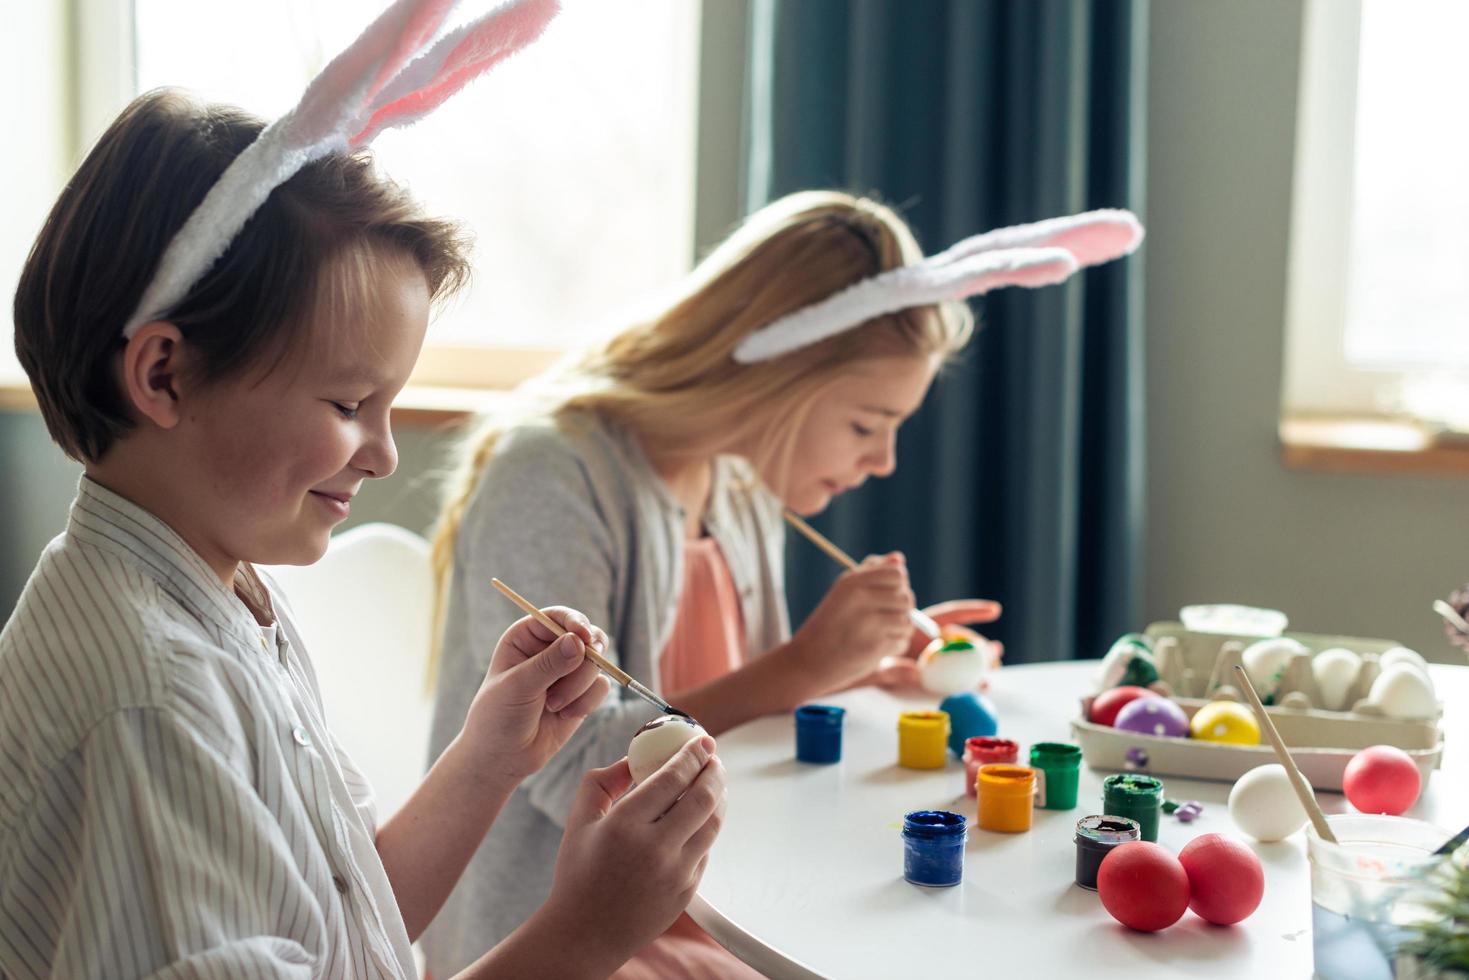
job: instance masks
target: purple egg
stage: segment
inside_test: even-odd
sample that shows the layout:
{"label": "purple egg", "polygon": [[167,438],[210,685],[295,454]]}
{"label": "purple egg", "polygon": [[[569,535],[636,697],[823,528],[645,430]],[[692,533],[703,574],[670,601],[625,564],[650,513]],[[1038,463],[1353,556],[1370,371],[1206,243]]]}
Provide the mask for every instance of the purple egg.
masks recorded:
{"label": "purple egg", "polygon": [[1186,737],[1189,731],[1189,719],[1181,707],[1171,700],[1160,697],[1143,697],[1126,704],[1116,717],[1114,725],[1116,729],[1157,736]]}

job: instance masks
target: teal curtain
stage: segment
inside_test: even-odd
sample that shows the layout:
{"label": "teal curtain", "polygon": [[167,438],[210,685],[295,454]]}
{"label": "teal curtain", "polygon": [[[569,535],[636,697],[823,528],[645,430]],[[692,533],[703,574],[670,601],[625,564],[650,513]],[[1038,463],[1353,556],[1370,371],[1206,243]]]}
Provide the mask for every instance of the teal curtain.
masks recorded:
{"label": "teal curtain", "polygon": [[[872,193],[901,208],[929,252],[991,227],[1108,206],[1143,212],[1147,0],[754,0],[752,8],[746,202],[751,209],[793,190],[831,186]],[[899,549],[907,554],[919,603],[974,596],[1000,600],[1006,614],[985,632],[1007,643],[1007,663],[1101,655],[1113,636],[1142,624],[1141,592],[1145,506],[1141,254],[1088,272],[1059,288],[1000,291],[977,302],[981,332],[899,436],[899,472],[836,502],[816,524],[854,555]],[[836,573],[828,558],[794,536],[788,553],[792,611],[797,621],[819,601]]]}

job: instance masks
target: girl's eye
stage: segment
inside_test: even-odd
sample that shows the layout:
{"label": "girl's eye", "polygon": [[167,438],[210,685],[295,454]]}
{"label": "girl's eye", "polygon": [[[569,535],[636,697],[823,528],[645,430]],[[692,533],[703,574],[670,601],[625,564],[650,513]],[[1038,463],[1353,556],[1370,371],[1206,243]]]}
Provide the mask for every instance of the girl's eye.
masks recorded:
{"label": "girl's eye", "polygon": [[865,427],[858,423],[853,422],[852,427],[853,431],[860,437],[868,437],[874,434],[874,430]]}
{"label": "girl's eye", "polygon": [[343,418],[350,420],[355,419],[358,415],[360,406],[351,406],[341,403],[333,401],[332,404]]}

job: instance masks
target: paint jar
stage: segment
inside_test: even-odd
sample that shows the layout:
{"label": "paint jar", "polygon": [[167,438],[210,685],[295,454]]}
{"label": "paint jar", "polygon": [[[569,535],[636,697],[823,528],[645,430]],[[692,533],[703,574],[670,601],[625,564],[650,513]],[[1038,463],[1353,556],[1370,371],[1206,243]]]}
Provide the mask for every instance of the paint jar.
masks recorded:
{"label": "paint jar", "polygon": [[1102,860],[1111,849],[1121,844],[1141,839],[1138,821],[1127,818],[1105,815],[1095,815],[1083,818],[1077,823],[1074,840],[1076,845],[1075,881],[1077,885],[1085,889],[1096,890],[1098,873]]}
{"label": "paint jar", "polygon": [[832,764],[840,761],[841,757],[843,726],[845,708],[822,705],[802,705],[795,710],[795,725],[796,757],[798,761],[816,764]]}
{"label": "paint jar", "polygon": [[965,783],[965,794],[971,798],[975,798],[977,794],[977,777],[979,768],[984,765],[993,764],[1015,764],[1018,760],[1018,744],[1012,740],[989,736],[967,738],[963,758],[966,770]]}
{"label": "paint jar", "polygon": [[945,765],[950,722],[947,714],[941,711],[915,711],[901,713],[898,724],[898,765],[915,769],[938,769]]}
{"label": "paint jar", "polygon": [[904,876],[907,881],[918,885],[940,887],[957,885],[962,879],[964,848],[967,836],[967,825],[964,816],[949,811],[923,810],[906,813],[902,835],[904,842]]}
{"label": "paint jar", "polygon": [[1032,745],[1029,755],[1031,766],[1037,770],[1037,786],[1035,806],[1055,810],[1068,810],[1076,807],[1080,767],[1082,754],[1078,746],[1068,743],[1043,742]]}
{"label": "paint jar", "polygon": [[1029,831],[1032,821],[1033,797],[1035,789],[1035,771],[1027,766],[991,764],[980,767],[977,778],[978,822],[981,829],[1009,833]]}
{"label": "paint jar", "polygon": [[1140,774],[1125,773],[1109,775],[1103,780],[1103,812],[1108,815],[1128,818],[1137,822],[1140,829],[1140,840],[1157,842],[1164,783],[1153,777]]}

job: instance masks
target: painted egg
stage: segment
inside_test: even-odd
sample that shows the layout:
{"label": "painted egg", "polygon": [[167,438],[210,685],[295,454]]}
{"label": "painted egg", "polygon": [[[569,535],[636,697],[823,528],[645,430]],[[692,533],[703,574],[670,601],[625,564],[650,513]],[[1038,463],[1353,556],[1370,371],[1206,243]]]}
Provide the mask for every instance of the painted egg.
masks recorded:
{"label": "painted egg", "polygon": [[919,656],[920,684],[933,694],[947,695],[970,691],[977,688],[988,668],[988,644],[977,644],[966,638],[935,639]]}
{"label": "painted egg", "polygon": [[1124,635],[1114,642],[1102,659],[1098,687],[1104,689],[1122,685],[1145,687],[1158,679],[1158,673],[1149,642],[1142,634],[1130,633]]}
{"label": "painted egg", "polygon": [[1229,813],[1237,826],[1245,833],[1262,842],[1282,841],[1305,825],[1307,816],[1296,795],[1285,769],[1280,764],[1268,764],[1248,771],[1237,780],[1229,793],[1228,802]]}
{"label": "painted egg", "polygon": [[690,718],[677,715],[663,715],[643,725],[633,737],[627,753],[629,764],[634,781],[640,783],[653,775],[687,742],[707,734],[703,728]]}
{"label": "painted egg", "polygon": [[1191,720],[1189,730],[1193,738],[1204,741],[1244,745],[1257,745],[1260,741],[1260,728],[1251,710],[1236,702],[1220,700],[1209,703],[1199,708]]}
{"label": "painted egg", "polygon": [[998,730],[998,723],[994,707],[987,699],[972,690],[946,697],[939,705],[939,710],[950,716],[950,732],[948,743],[956,757],[962,757],[966,740],[971,737],[994,736]]}
{"label": "painted egg", "polygon": [[1379,666],[1383,671],[1394,664],[1402,663],[1416,668],[1427,677],[1428,669],[1426,660],[1417,652],[1403,647],[1397,647],[1387,650],[1379,656]]}
{"label": "painted egg", "polygon": [[1156,693],[1142,687],[1128,685],[1109,689],[1096,696],[1092,701],[1088,720],[1096,724],[1109,726],[1114,725],[1118,714],[1128,704],[1141,697],[1157,697]]}
{"label": "painted egg", "polygon": [[1376,705],[1389,717],[1397,719],[1419,719],[1435,717],[1438,707],[1431,683],[1423,673],[1406,663],[1400,662],[1387,667],[1377,678],[1373,684],[1368,697],[1369,702]]}
{"label": "painted egg", "polygon": [[1171,700],[1161,697],[1146,697],[1130,701],[1118,714],[1113,725],[1116,729],[1150,735],[1173,737],[1185,737],[1189,730],[1188,717],[1181,707]]}
{"label": "painted egg", "polygon": [[1417,801],[1421,788],[1421,773],[1411,757],[1401,749],[1386,745],[1378,745],[1359,751],[1348,763],[1343,775],[1343,790],[1349,802],[1361,813],[1400,815]]}
{"label": "painted egg", "polygon": [[1280,676],[1296,654],[1309,653],[1308,649],[1297,641],[1285,638],[1273,638],[1256,642],[1245,649],[1242,655],[1242,662],[1249,677],[1262,699],[1273,697],[1278,687]]}
{"label": "painted egg", "polygon": [[1361,667],[1362,659],[1358,654],[1343,648],[1330,648],[1315,655],[1312,660],[1312,671],[1323,702],[1318,707],[1336,711],[1345,710],[1350,689],[1355,682]]}
{"label": "painted egg", "polygon": [[1235,838],[1214,833],[1202,835],[1189,842],[1179,853],[1179,860],[1188,875],[1190,894],[1189,907],[1199,916],[1216,925],[1230,925],[1245,919],[1257,909],[1263,896],[1264,886],[1263,868],[1259,857],[1244,843]]}
{"label": "painted egg", "polygon": [[1188,875],[1178,858],[1160,844],[1144,841],[1131,841],[1112,848],[1104,857],[1098,870],[1097,887],[1099,897],[1106,911],[1120,922],[1133,929],[1146,932],[1158,931],[1175,923],[1188,908],[1190,893]]}

